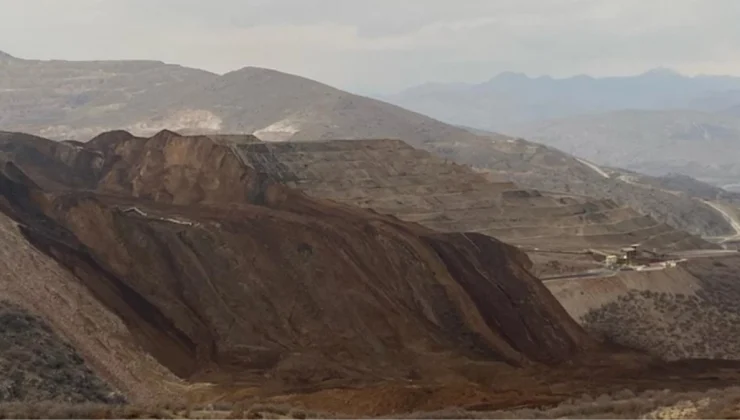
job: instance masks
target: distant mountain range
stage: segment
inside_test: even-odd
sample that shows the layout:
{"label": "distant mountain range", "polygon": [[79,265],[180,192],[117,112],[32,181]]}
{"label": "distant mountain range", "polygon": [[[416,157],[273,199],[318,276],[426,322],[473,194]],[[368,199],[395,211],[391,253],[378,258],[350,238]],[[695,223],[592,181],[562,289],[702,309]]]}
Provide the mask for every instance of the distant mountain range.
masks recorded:
{"label": "distant mountain range", "polygon": [[503,73],[486,82],[478,84],[425,84],[381,99],[450,123],[519,136],[553,146],[579,157],[604,165],[617,166],[656,175],[679,173],[692,176],[717,185],[731,187],[740,181],[740,77],[722,76],[702,76],[688,77],[666,69],[656,69],[636,76],[596,78],[585,76],[557,79],[546,77],[531,78],[523,74]]}
{"label": "distant mountain range", "polygon": [[[522,153],[509,147],[509,137],[493,133],[477,133],[377,100],[351,94],[308,79],[272,70],[250,67],[222,75],[155,61],[98,61],[82,62],[23,60],[4,54],[0,63],[0,130],[27,132],[58,140],[87,140],[102,131],[120,128],[145,137],[166,128],[183,133],[253,133],[264,141],[395,138],[458,162],[495,170],[505,177],[526,181],[526,187],[533,188],[567,190],[569,183],[578,182],[578,194],[604,198],[606,182],[612,192],[617,184],[620,192],[614,199],[624,205],[629,205],[677,228],[698,234],[716,236],[734,232],[724,217],[700,201],[672,194],[659,194],[648,197],[644,189],[616,179],[607,180],[581,161],[568,156],[556,169],[538,163],[539,154],[532,160],[522,159]],[[550,152],[543,151],[542,156],[547,160]],[[513,80],[521,77],[509,75]]]}
{"label": "distant mountain range", "polygon": [[406,108],[420,112],[446,122],[501,132],[506,132],[522,124],[586,114],[594,114],[626,109],[637,110],[690,109],[708,112],[720,112],[740,106],[740,78],[727,76],[704,76],[688,77],[666,69],[655,69],[636,76],[596,78],[582,75],[561,79],[555,79],[547,76],[532,78],[520,73],[502,73],[486,82],[477,84],[426,84],[411,88],[396,94],[379,98]]}

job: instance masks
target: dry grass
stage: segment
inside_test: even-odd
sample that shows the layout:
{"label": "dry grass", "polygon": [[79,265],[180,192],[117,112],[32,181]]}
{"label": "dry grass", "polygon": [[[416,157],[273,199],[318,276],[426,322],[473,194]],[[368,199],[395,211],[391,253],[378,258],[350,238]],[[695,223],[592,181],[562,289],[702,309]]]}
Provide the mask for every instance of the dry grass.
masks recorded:
{"label": "dry grass", "polygon": [[[515,419],[587,418],[595,419],[666,418],[740,418],[740,386],[723,389],[715,389],[704,392],[686,392],[678,393],[667,390],[654,390],[636,394],[628,389],[611,394],[605,394],[595,397],[587,395],[568,400],[554,407],[529,408],[491,411],[478,411],[457,407],[428,412],[415,412],[396,418],[413,419],[475,419],[492,418]],[[78,418],[83,419],[134,418],[247,419],[289,419],[350,418],[339,414],[316,412],[281,404],[258,403],[249,405],[224,403],[195,407],[171,406],[165,405],[154,407],[123,405],[43,403],[39,404],[0,403],[0,418]]]}

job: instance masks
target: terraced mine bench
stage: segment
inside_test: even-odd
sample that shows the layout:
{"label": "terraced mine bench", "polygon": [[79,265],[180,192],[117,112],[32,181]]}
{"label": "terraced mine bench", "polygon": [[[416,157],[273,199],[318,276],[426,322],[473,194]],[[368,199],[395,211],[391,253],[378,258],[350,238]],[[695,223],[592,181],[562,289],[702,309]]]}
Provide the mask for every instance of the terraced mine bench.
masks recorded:
{"label": "terraced mine bench", "polygon": [[[413,148],[400,140],[336,140],[332,141],[271,143],[242,142],[231,147],[242,161],[272,179],[300,189],[309,195],[368,208],[444,232],[465,231],[484,233],[519,246],[567,250],[594,248],[616,248],[638,242],[655,249],[681,250],[710,248],[714,246],[690,234],[677,230],[609,200],[598,200],[519,188],[507,181],[496,182],[469,167],[450,163],[425,151]],[[561,262],[559,270],[583,270],[599,264],[592,259],[574,255]],[[537,272],[551,272],[553,258],[543,253],[530,251]]]}

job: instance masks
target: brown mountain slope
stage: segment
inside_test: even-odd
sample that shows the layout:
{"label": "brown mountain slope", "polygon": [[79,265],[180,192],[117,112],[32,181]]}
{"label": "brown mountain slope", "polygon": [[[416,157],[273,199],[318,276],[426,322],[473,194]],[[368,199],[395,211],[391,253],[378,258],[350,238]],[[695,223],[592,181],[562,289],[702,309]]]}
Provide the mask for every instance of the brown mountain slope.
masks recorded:
{"label": "brown mountain slope", "polygon": [[[191,380],[223,382],[226,377],[243,384],[303,387],[415,376],[428,380],[455,373],[455,366],[474,361],[502,361],[515,365],[561,362],[594,345],[539,281],[526,270],[530,263],[523,253],[492,238],[477,234],[443,234],[359,209],[313,199],[273,182],[244,164],[222,140],[205,137],[182,137],[167,131],[146,140],[117,131],[99,137],[84,145],[57,143],[28,135],[4,134],[0,140],[3,157],[0,208],[20,224],[22,232],[34,246],[70,270],[103,305],[123,320],[137,343],[178,376]],[[67,331],[71,336],[85,332]]]}
{"label": "brown mountain slope", "polygon": [[[185,133],[253,133],[266,141],[387,138],[396,138],[462,163],[493,168],[509,165],[525,165],[524,170],[532,174],[526,187],[548,190],[554,171],[500,150],[490,139],[505,141],[507,137],[489,133],[483,136],[383,102],[351,94],[314,81],[272,70],[249,67],[220,76],[202,71],[154,62],[76,62],[25,60],[11,58],[0,63],[0,128],[28,132],[60,140],[67,139],[85,140],[102,131],[124,128],[138,135],[151,135],[165,128]],[[699,201],[665,194],[649,196],[637,186],[615,180],[614,199],[621,205],[630,206],[676,228],[707,236],[717,236],[733,230],[724,217]],[[601,186],[588,188],[583,185],[604,184],[595,177],[587,177],[586,184],[563,175],[579,171],[577,160],[570,158],[567,166],[553,178],[568,186],[572,181],[588,195],[604,199]]]}

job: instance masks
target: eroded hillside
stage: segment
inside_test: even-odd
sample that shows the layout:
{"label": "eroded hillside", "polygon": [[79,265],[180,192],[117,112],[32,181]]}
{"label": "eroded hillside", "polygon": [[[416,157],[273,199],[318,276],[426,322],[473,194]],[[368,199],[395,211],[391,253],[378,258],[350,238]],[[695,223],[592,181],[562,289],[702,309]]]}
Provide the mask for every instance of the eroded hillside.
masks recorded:
{"label": "eroded hillside", "polygon": [[[0,139],[3,160],[0,181],[0,208],[19,225],[20,232],[35,248],[67,269],[104,308],[122,320],[133,342],[182,380],[298,389],[406,378],[429,380],[455,374],[457,367],[475,361],[524,366],[534,363],[552,364],[568,360],[594,344],[528,269],[531,261],[517,249],[478,233],[440,233],[387,216],[307,196],[270,180],[268,176],[241,162],[223,137],[183,137],[167,131],[150,138],[138,138],[123,132],[111,132],[83,144],[54,142],[33,136],[5,133]],[[68,329],[64,331],[73,342],[96,330]],[[107,375],[120,380],[115,370]]]}
{"label": "eroded hillside", "polygon": [[372,209],[380,213],[394,215],[403,220],[416,222],[436,230],[450,232],[462,231],[483,233],[527,249],[536,264],[535,270],[542,273],[583,270],[598,265],[591,257],[575,254],[563,254],[562,251],[579,253],[591,248],[610,251],[638,242],[647,249],[672,250],[707,248],[713,246],[699,238],[657,222],[652,218],[607,199],[598,200],[575,195],[544,193],[536,190],[522,189],[500,177],[490,178],[465,166],[445,161],[425,151],[413,148],[398,140],[343,141],[278,143],[244,143],[234,146],[244,161],[275,181],[287,183],[314,197],[325,198]]}

